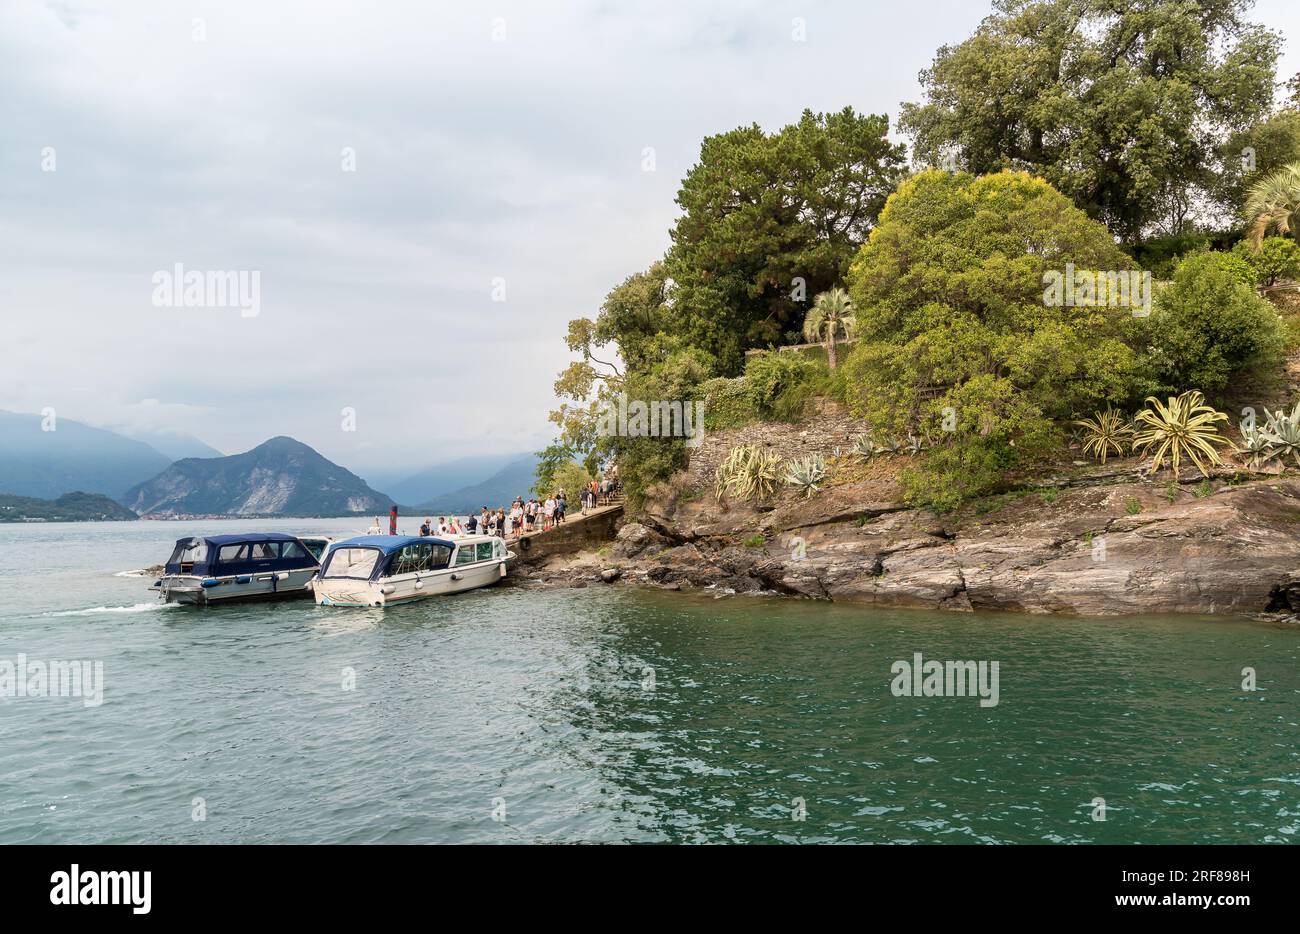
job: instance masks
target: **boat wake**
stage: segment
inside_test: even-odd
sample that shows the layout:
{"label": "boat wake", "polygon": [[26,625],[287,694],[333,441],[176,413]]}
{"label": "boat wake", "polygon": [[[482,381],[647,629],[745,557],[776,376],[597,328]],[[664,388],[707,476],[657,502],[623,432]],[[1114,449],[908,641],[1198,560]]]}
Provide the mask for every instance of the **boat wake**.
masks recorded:
{"label": "boat wake", "polygon": [[170,609],[181,605],[174,603],[142,603],[129,606],[108,607],[104,606],[74,610],[54,611],[43,613],[37,615],[44,618],[84,616],[111,613],[131,613]]}

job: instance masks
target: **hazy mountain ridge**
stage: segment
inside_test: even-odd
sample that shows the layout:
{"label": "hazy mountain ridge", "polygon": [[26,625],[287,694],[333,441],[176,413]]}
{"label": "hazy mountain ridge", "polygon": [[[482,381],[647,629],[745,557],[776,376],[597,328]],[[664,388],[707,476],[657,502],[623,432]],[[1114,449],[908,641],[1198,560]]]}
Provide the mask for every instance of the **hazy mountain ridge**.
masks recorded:
{"label": "hazy mountain ridge", "polygon": [[377,482],[397,500],[403,503],[427,503],[481,484],[520,459],[533,456],[525,451],[492,455],[473,455],[437,463],[411,474],[405,473],[367,471],[368,482]]}
{"label": "hazy mountain ridge", "polygon": [[188,458],[176,462],[151,479],[130,489],[123,503],[140,514],[300,515],[305,516],[387,512],[393,500],[369,487],[359,476],[328,460],[306,444],[280,435],[244,453],[215,458]]}
{"label": "hazy mountain ridge", "polygon": [[[171,463],[171,459],[149,445],[114,432],[59,417],[48,422],[39,415],[0,411],[0,493],[44,499],[54,499],[72,491],[84,491],[119,498],[132,486],[159,473]],[[43,430],[48,425],[54,430]]]}
{"label": "hazy mountain ridge", "polygon": [[462,514],[474,511],[485,505],[491,507],[506,506],[518,495],[527,495],[536,480],[535,473],[537,460],[536,455],[529,454],[518,457],[483,481],[431,499],[415,507],[417,511],[427,514]]}

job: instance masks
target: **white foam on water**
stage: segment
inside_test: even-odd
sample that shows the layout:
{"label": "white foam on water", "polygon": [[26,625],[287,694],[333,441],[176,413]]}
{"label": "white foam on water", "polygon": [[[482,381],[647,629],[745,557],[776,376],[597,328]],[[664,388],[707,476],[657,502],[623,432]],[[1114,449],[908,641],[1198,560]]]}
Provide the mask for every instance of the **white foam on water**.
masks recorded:
{"label": "white foam on water", "polygon": [[48,612],[36,615],[43,617],[59,617],[82,616],[112,613],[131,613],[170,609],[181,605],[174,603],[143,603],[129,606],[109,607],[104,606],[84,609]]}
{"label": "white foam on water", "polygon": [[113,576],[118,577],[143,577],[149,575],[149,569],[144,569],[126,570],[114,573]]}

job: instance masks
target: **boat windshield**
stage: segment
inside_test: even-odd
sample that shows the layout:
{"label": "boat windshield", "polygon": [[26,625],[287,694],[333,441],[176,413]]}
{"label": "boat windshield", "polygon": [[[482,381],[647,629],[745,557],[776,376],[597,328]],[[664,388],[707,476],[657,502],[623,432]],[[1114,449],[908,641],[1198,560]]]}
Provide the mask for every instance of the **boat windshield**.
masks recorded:
{"label": "boat windshield", "polygon": [[206,559],[206,543],[201,539],[196,538],[179,541],[167,563],[192,565],[196,563],[203,563]]}
{"label": "boat windshield", "polygon": [[354,578],[369,579],[382,553],[377,549],[361,547],[334,548],[330,554],[327,566],[322,574],[322,578]]}
{"label": "boat windshield", "polygon": [[452,549],[440,543],[426,542],[415,542],[407,545],[395,553],[390,560],[387,574],[395,575],[435,570],[447,567]]}

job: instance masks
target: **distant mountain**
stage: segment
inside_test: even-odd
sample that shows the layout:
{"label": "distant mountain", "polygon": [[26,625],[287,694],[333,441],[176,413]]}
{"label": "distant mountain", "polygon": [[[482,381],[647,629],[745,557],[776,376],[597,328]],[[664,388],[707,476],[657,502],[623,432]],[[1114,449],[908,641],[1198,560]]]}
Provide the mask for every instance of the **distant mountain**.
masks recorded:
{"label": "distant mountain", "polygon": [[393,500],[369,487],[361,478],[324,458],[312,448],[286,436],[271,439],[245,453],[215,458],[186,458],[173,464],[153,478],[132,488],[122,502],[140,514],[286,515],[290,516],[339,515],[354,513],[386,514]]}
{"label": "distant mountain", "polygon": [[403,503],[423,503],[479,483],[517,461],[533,455],[523,453],[470,456],[436,464],[413,475],[407,474],[396,475],[374,471],[366,472],[369,480],[382,486],[397,500]]}
{"label": "distant mountain", "polygon": [[122,429],[117,432],[124,436],[147,444],[164,455],[171,461],[175,461],[187,458],[208,458],[224,456],[222,452],[190,434],[180,432],[166,431],[130,430]]}
{"label": "distant mountain", "polygon": [[91,494],[77,491],[65,494],[53,500],[0,494],[0,522],[13,522],[34,520],[57,521],[135,520],[139,517],[103,494]]}
{"label": "distant mountain", "polygon": [[170,459],[151,446],[110,431],[96,428],[59,416],[52,423],[53,431],[42,430],[45,423],[41,416],[0,411],[0,492],[22,496],[53,499],[71,491],[88,491],[119,498],[132,486],[157,474],[168,466]]}
{"label": "distant mountain", "polygon": [[535,482],[536,456],[529,454],[513,460],[486,480],[431,499],[414,508],[418,512],[427,515],[463,514],[486,505],[490,507],[507,506],[518,495],[527,495]]}

